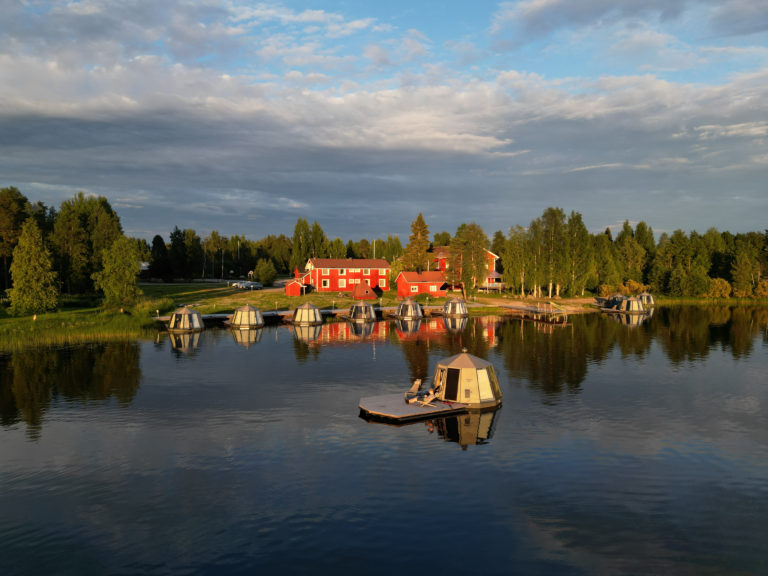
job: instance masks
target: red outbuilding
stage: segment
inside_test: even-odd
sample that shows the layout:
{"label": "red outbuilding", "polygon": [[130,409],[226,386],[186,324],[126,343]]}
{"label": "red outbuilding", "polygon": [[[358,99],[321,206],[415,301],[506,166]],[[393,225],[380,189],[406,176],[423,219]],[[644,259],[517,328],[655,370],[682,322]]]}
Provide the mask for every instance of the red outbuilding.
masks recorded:
{"label": "red outbuilding", "polygon": [[301,281],[297,279],[293,279],[285,284],[285,296],[300,296],[306,293],[307,288]]}
{"label": "red outbuilding", "polygon": [[440,271],[432,271],[428,272],[401,272],[396,279],[398,297],[405,298],[410,297],[414,297],[420,294],[428,294],[435,297],[446,297],[446,292],[448,287],[445,280],[445,274]]}

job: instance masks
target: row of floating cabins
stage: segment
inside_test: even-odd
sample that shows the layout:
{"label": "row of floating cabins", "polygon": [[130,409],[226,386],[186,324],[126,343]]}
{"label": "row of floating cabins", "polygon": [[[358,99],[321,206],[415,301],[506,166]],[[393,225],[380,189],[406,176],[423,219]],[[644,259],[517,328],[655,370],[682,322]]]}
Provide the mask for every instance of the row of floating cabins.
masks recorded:
{"label": "row of floating cabins", "polygon": [[[205,325],[201,313],[187,306],[175,310],[169,320],[167,325],[169,332],[192,332],[204,330]],[[264,314],[259,309],[249,305],[245,305],[236,309],[232,316],[224,323],[232,328],[239,329],[252,329],[264,327]],[[295,309],[290,322],[295,325],[304,326],[318,325],[323,323],[323,317],[320,309],[310,303],[305,303]],[[375,322],[377,318],[377,313],[373,305],[367,302],[358,301],[352,304],[348,314],[343,318],[355,323]],[[391,316],[404,320],[415,320],[425,317],[420,304],[414,300],[409,298],[399,303],[396,312]],[[448,318],[463,318],[468,316],[466,304],[462,299],[453,298],[445,302],[442,311],[442,315]]]}

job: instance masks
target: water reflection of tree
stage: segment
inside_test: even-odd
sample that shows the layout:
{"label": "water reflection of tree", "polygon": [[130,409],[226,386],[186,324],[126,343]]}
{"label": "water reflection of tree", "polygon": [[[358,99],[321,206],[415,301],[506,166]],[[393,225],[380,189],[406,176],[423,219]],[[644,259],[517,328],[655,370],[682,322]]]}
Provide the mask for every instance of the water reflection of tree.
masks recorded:
{"label": "water reflection of tree", "polygon": [[768,320],[768,310],[762,307],[692,306],[679,306],[660,309],[654,316],[652,325],[654,338],[659,339],[670,361],[677,364],[686,361],[694,361],[707,357],[711,348],[717,344],[724,350],[729,350],[735,358],[747,357],[751,354],[754,344],[754,339]]}
{"label": "water reflection of tree", "polygon": [[85,404],[114,397],[121,403],[126,404],[132,401],[139,387],[141,376],[139,360],[140,352],[138,344],[134,342],[112,342],[84,347],[68,349],[24,350],[15,352],[9,357],[0,360],[1,373],[0,380],[0,410],[3,425],[8,426],[22,419],[27,425],[27,433],[32,438],[38,438],[42,431],[44,416],[54,399],[60,397]]}
{"label": "water reflection of tree", "polygon": [[461,331],[455,332],[447,332],[444,345],[448,355],[454,355],[460,353],[464,348],[471,354],[483,358],[488,358],[488,342],[486,330],[496,330],[499,322],[498,320],[486,321],[485,325],[481,324],[481,318],[470,318],[466,325]]}
{"label": "water reflection of tree", "polygon": [[559,395],[565,388],[576,393],[587,375],[588,362],[605,358],[615,338],[615,332],[623,327],[616,323],[608,322],[596,315],[585,315],[572,318],[570,326],[560,326],[548,331],[540,331],[537,323],[526,321],[509,321],[499,326],[499,344],[503,354],[506,368],[512,378],[526,379],[548,395]]}
{"label": "water reflection of tree", "polygon": [[429,351],[429,341],[425,339],[413,339],[409,340],[401,341],[401,346],[403,350],[408,368],[411,381],[418,379],[425,379],[428,377]]}

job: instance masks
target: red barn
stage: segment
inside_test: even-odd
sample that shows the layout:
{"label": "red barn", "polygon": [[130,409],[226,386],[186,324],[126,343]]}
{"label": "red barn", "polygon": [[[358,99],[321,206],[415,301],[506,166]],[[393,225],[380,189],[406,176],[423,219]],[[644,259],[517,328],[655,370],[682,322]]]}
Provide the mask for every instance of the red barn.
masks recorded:
{"label": "red barn", "polygon": [[389,283],[390,265],[385,259],[346,259],[312,258],[308,262],[300,279],[303,284],[312,286],[313,290],[319,292],[352,292],[356,286],[366,282],[373,290],[389,291]]}
{"label": "red barn", "polygon": [[402,298],[413,297],[425,293],[435,297],[445,297],[447,289],[444,272],[438,271],[432,271],[430,272],[402,272],[396,277],[397,291],[397,295]]}

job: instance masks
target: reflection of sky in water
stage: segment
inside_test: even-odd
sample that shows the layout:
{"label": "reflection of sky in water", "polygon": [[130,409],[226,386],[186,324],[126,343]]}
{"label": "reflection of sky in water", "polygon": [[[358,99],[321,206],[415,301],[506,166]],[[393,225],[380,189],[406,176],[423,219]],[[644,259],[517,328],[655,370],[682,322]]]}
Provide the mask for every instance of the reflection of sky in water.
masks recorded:
{"label": "reflection of sky in water", "polygon": [[[605,319],[588,320],[609,346],[575,342],[579,324],[545,333],[528,324],[488,331],[474,318],[461,335],[426,331],[402,343],[394,327],[378,337],[325,341],[322,335],[310,344],[297,341],[290,328],[264,327],[259,340],[246,349],[225,330],[201,332],[194,354],[176,354],[168,339],[140,344],[140,385],[131,402],[121,404],[112,397],[85,401],[53,395],[37,440],[28,439],[23,421],[0,429],[0,557],[6,573],[182,573],[190,570],[231,573],[261,570],[351,571],[365,563],[367,573],[422,570],[462,572],[475,571],[482,556],[482,573],[537,572],[579,573],[737,571],[758,572],[768,559],[765,550],[768,485],[767,348],[755,332],[750,354],[736,354],[721,343],[734,337],[718,333],[703,355],[696,334],[670,337],[656,314],[649,326],[627,327]],[[403,392],[414,364],[425,362],[430,376],[436,361],[463,345],[481,350],[497,367],[505,399],[487,444],[466,446],[444,441],[445,430],[422,423],[400,427],[365,422],[358,417],[357,402],[362,395]],[[447,553],[423,553],[433,534],[448,528],[457,545]],[[668,354],[682,338],[699,352],[687,355]],[[570,378],[578,384],[552,386],[546,379]]]}

